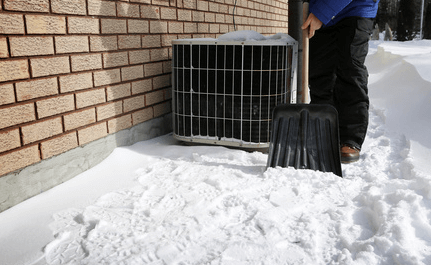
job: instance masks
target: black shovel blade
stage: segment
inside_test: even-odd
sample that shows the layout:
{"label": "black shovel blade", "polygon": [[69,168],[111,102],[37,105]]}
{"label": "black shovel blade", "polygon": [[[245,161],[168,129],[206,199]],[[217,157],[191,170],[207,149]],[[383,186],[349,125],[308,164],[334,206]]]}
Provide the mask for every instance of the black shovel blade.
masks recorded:
{"label": "black shovel blade", "polygon": [[336,110],[333,106],[324,104],[283,104],[275,107],[273,111],[272,128],[268,157],[267,167],[293,167],[296,169],[310,169],[325,172],[332,172],[338,176],[342,177],[340,157],[339,132],[338,125],[338,114]]}

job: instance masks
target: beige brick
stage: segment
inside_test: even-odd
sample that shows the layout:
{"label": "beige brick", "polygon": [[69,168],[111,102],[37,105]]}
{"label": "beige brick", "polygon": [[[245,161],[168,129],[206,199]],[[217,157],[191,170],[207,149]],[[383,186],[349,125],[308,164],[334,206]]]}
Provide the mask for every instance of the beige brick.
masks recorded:
{"label": "beige brick", "polygon": [[192,15],[190,14],[192,14],[190,10],[186,10],[180,9],[178,11],[178,20],[181,21],[191,21]]}
{"label": "beige brick", "polygon": [[14,130],[4,131],[0,131],[0,153],[6,151],[17,148],[21,146],[19,129],[12,129]]}
{"label": "beige brick", "polygon": [[23,15],[21,14],[12,14],[0,13],[0,34],[23,34],[25,33]]}
{"label": "beige brick", "polygon": [[67,53],[89,52],[89,46],[88,37],[86,36],[56,36],[55,39],[56,54]]}
{"label": "beige brick", "polygon": [[106,88],[107,96],[107,100],[110,101],[130,96],[131,94],[131,84],[129,83],[124,83],[126,84],[121,84],[113,86],[109,86]]}
{"label": "beige brick", "polygon": [[84,129],[78,130],[78,135],[79,145],[83,145],[93,141],[104,137],[107,136],[107,126],[106,121],[102,123],[98,124],[88,127]]}
{"label": "beige brick", "polygon": [[160,10],[161,19],[172,20],[176,20],[177,18],[177,9],[175,8],[168,8],[162,7]]}
{"label": "beige brick", "polygon": [[143,69],[143,65],[138,65],[136,66],[124,67],[121,69],[121,73],[122,81],[126,81],[131,80],[142,78],[144,77]]}
{"label": "beige brick", "polygon": [[168,28],[169,28],[168,32],[171,33],[183,33],[184,31],[184,26],[183,22],[168,22]]}
{"label": "beige brick", "polygon": [[147,77],[162,74],[163,72],[163,63],[159,62],[160,63],[155,63],[145,64],[144,67],[144,73],[145,77]]}
{"label": "beige brick", "polygon": [[198,33],[209,33],[209,25],[205,23],[199,23],[198,26]]}
{"label": "beige brick", "polygon": [[4,37],[0,37],[0,58],[5,58],[9,57],[9,53],[8,48],[7,39]]}
{"label": "beige brick", "polygon": [[21,60],[0,61],[0,82],[2,82],[12,80],[24,79],[29,78],[28,63],[29,62],[25,59]]}
{"label": "beige brick", "polygon": [[204,22],[205,20],[205,13],[203,12],[197,11],[193,11],[192,14],[193,18],[192,21],[197,22]]}
{"label": "beige brick", "polygon": [[51,4],[52,12],[54,13],[67,14],[86,15],[86,1],[84,0],[51,0]]}
{"label": "beige brick", "polygon": [[102,67],[102,55],[100,54],[87,54],[85,55],[72,55],[71,57],[71,61],[72,71],[75,72],[89,70],[101,69]]}
{"label": "beige brick", "polygon": [[196,9],[197,5],[197,0],[183,0],[183,7],[189,9]]}
{"label": "beige brick", "polygon": [[94,84],[96,87],[120,82],[121,80],[120,69],[114,69],[110,70],[106,70],[94,72]]}
{"label": "beige brick", "polygon": [[34,104],[32,103],[28,103],[30,104],[19,105],[0,109],[0,129],[19,124],[35,120],[35,113]]}
{"label": "beige brick", "polygon": [[154,90],[161,88],[171,86],[171,75],[161,75],[163,76],[158,76],[153,78],[153,89],[156,89]]}
{"label": "beige brick", "polygon": [[88,1],[88,9],[89,15],[104,16],[116,16],[116,3],[113,1],[90,0],[88,0]]}
{"label": "beige brick", "polygon": [[4,0],[5,10],[21,11],[28,12],[49,12],[49,0]]}
{"label": "beige brick", "polygon": [[148,33],[149,31],[149,22],[144,20],[135,20],[129,19],[128,22],[128,33]]}
{"label": "beige brick", "polygon": [[159,5],[168,6],[170,5],[170,1],[168,0],[152,0],[152,4],[155,5]]}
{"label": "beige brick", "polygon": [[208,11],[209,10],[208,3],[207,1],[201,0],[197,0],[197,10],[206,11]]}
{"label": "beige brick", "polygon": [[122,2],[118,2],[117,5],[117,11],[118,17],[134,17],[139,18],[140,16],[140,9],[138,4],[131,4]]}
{"label": "beige brick", "polygon": [[76,105],[78,109],[98,104],[106,102],[105,88],[100,88],[102,89],[98,89],[79,93],[76,94]]}
{"label": "beige brick", "polygon": [[151,4],[151,0],[128,0],[131,2],[138,3]]}
{"label": "beige brick", "polygon": [[217,23],[224,23],[225,21],[225,19],[224,14],[216,14],[216,18],[215,18]]}
{"label": "beige brick", "polygon": [[15,102],[14,88],[12,84],[2,84],[4,85],[0,85],[0,105],[3,105],[13,103]]}
{"label": "beige brick", "polygon": [[108,133],[114,133],[119,131],[125,129],[132,127],[132,115],[128,114],[130,115],[125,115],[121,117],[115,118],[113,119],[108,121]]}
{"label": "beige brick", "polygon": [[161,47],[161,39],[160,35],[144,35],[142,38],[142,47],[144,48],[148,48]]}
{"label": "beige brick", "polygon": [[53,37],[48,37],[43,36],[39,37],[11,37],[9,38],[11,49],[11,57],[20,56],[24,56],[45,55],[49,55],[54,54],[54,50]]}
{"label": "beige brick", "polygon": [[25,167],[40,161],[40,155],[38,145],[28,147],[9,153],[0,156],[0,164],[2,165],[0,168],[0,176],[14,171]]}
{"label": "beige brick", "polygon": [[32,76],[35,77],[45,76],[65,73],[69,73],[70,71],[69,58],[68,56],[63,56],[63,57],[41,58],[30,59],[31,68]]}
{"label": "beige brick", "polygon": [[61,117],[57,117],[52,119],[46,120],[36,123],[29,125],[24,126],[21,128],[22,132],[22,137],[24,145],[31,143],[57,135],[63,132]]}
{"label": "beige brick", "polygon": [[117,50],[117,36],[90,36],[90,49],[92,52],[96,51],[108,51]]}
{"label": "beige brick", "polygon": [[166,60],[168,59],[168,49],[166,48],[162,48],[164,49],[151,49],[150,53],[151,57],[151,61],[153,62],[157,61]]}
{"label": "beige brick", "polygon": [[149,120],[153,118],[153,108],[149,107],[151,108],[146,108],[142,110],[137,111],[133,113],[132,114],[133,125],[137,125],[138,124]]}
{"label": "beige brick", "polygon": [[59,16],[54,16],[34,15],[25,15],[26,20],[27,32],[29,34],[66,34],[66,24],[65,17]]}
{"label": "beige brick", "polygon": [[227,33],[229,32],[229,28],[228,25],[222,24],[220,26],[220,33],[225,34],[223,33]]}
{"label": "beige brick", "polygon": [[[163,64],[162,69],[163,67],[163,73],[171,73],[172,71],[172,62],[170,61],[166,61],[162,62]],[[172,54],[172,50],[169,52],[171,53],[170,56]],[[171,57],[170,59],[172,59]]]}
{"label": "beige brick", "polygon": [[144,93],[152,90],[152,79],[145,79],[147,80],[142,80],[133,82],[132,85],[132,95]]}
{"label": "beige brick", "polygon": [[108,103],[108,104],[96,107],[97,116],[97,120],[99,121],[112,117],[116,116],[123,113],[123,103],[122,101],[118,101],[116,102]]}
{"label": "beige brick", "polygon": [[137,50],[135,51],[129,51],[129,56],[130,64],[140,64],[145,63],[150,61],[150,51],[148,50]]}
{"label": "beige brick", "polygon": [[77,147],[78,145],[77,137],[77,133],[75,132],[71,132],[71,133],[63,135],[60,136],[41,143],[41,147],[42,159],[46,159],[53,156],[58,155]]}
{"label": "beige brick", "polygon": [[169,113],[171,112],[171,102],[167,102],[160,104],[156,105],[153,107],[154,111],[154,117],[158,117]]}
{"label": "beige brick", "polygon": [[211,23],[215,22],[215,14],[211,13],[205,13],[205,22],[207,22]]}
{"label": "beige brick", "polygon": [[65,131],[67,131],[91,124],[96,122],[96,117],[95,108],[91,108],[86,110],[72,113],[64,116],[64,125]]}
{"label": "beige brick", "polygon": [[151,92],[146,94],[146,105],[148,106],[153,105],[160,102],[164,101],[164,90],[159,90],[157,91]]}
{"label": "beige brick", "polygon": [[210,33],[219,33],[220,31],[220,25],[216,24],[210,24]]}
{"label": "beige brick", "polygon": [[150,23],[150,33],[168,33],[168,31],[167,22],[151,20]]}
{"label": "beige brick", "polygon": [[51,78],[38,79],[16,83],[16,92],[18,101],[22,101],[40,97],[50,96],[53,95],[58,94],[58,90],[57,77]]}
{"label": "beige brick", "polygon": [[60,96],[43,100],[41,100],[36,102],[37,112],[39,118],[43,118],[70,111],[74,110],[75,108],[75,104],[74,97],[71,93],[70,95]]}
{"label": "beige brick", "polygon": [[160,19],[160,7],[149,5],[142,5],[141,8],[141,16],[142,18],[153,19]]}
{"label": "beige brick", "polygon": [[83,17],[68,17],[68,33],[71,34],[98,34],[100,33],[99,26],[99,19],[95,18]]}
{"label": "beige brick", "polygon": [[124,112],[128,112],[145,107],[145,95],[140,95],[142,96],[138,96],[131,98],[125,99],[124,102]]}
{"label": "beige brick", "polygon": [[73,91],[85,89],[94,87],[93,86],[93,84],[92,73],[88,72],[89,73],[76,74],[63,76],[59,76],[60,88],[61,93],[65,93]]}
{"label": "beige brick", "polygon": [[121,49],[132,49],[141,48],[141,36],[139,35],[122,35],[118,36],[118,48]]}
{"label": "beige brick", "polygon": [[116,34],[127,33],[127,25],[126,20],[122,19],[101,19],[101,33],[104,34]]}
{"label": "beige brick", "polygon": [[114,53],[104,53],[103,56],[103,62],[104,68],[108,68],[120,66],[128,65],[128,53],[126,52],[118,52]]}
{"label": "beige brick", "polygon": [[176,35],[163,35],[161,39],[162,39],[162,46],[164,47],[168,46],[172,46],[172,41],[178,39],[178,35],[174,34]]}
{"label": "beige brick", "polygon": [[197,28],[197,23],[184,23],[184,33],[196,33],[198,29],[197,30],[198,26]]}

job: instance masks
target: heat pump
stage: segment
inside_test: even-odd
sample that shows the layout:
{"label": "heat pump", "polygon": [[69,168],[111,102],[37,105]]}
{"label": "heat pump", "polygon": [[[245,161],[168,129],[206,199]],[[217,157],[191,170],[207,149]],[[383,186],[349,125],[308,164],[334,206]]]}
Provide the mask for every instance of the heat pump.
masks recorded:
{"label": "heat pump", "polygon": [[176,139],[190,142],[252,148],[268,148],[270,140],[272,111],[276,105],[296,101],[296,84],[297,42],[287,34],[277,34],[262,40],[246,40],[240,41],[227,39],[181,39],[173,41],[172,90],[173,122],[173,134]]}

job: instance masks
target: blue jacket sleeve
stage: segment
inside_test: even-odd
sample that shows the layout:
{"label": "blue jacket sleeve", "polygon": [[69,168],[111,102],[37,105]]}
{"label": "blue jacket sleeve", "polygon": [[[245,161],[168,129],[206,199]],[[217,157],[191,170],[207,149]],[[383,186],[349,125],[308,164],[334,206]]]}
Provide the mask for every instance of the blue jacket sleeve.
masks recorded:
{"label": "blue jacket sleeve", "polygon": [[327,24],[341,11],[349,4],[354,0],[311,0],[310,3],[310,12],[314,14],[318,19],[322,21],[322,23],[326,25]]}

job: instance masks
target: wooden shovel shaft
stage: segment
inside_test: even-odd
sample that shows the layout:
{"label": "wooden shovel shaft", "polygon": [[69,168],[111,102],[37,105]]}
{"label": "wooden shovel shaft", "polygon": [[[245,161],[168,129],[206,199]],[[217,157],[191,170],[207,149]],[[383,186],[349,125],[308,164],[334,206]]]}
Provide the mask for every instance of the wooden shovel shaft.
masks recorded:
{"label": "wooden shovel shaft", "polygon": [[[303,58],[302,66],[303,64],[302,75],[302,103],[308,103],[309,101],[309,28],[308,28],[304,30],[303,29],[302,51]],[[303,6],[303,22],[304,24],[307,19],[309,14],[309,3],[304,1]]]}

